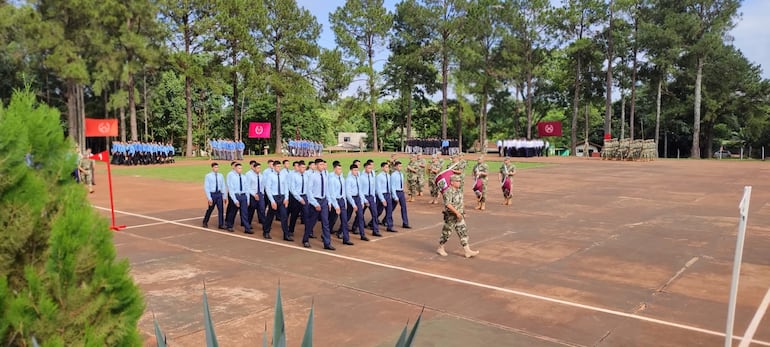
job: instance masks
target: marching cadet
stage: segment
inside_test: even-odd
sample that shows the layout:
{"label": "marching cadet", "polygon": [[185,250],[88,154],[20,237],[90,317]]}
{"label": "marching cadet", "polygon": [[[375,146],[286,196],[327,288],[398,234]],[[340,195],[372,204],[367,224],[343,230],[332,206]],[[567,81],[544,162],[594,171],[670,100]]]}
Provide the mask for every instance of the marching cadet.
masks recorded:
{"label": "marching cadet", "polygon": [[418,179],[419,171],[418,164],[416,159],[416,155],[413,154],[410,158],[410,160],[407,166],[407,177],[409,198],[408,202],[413,202],[417,191],[419,190],[418,185]]}
{"label": "marching cadet", "polygon": [[[354,166],[359,169],[357,171],[360,176],[360,170],[361,166],[362,167],[360,160],[356,159],[355,159],[351,165],[347,177],[346,175],[346,180],[350,178],[353,175],[352,168]],[[351,218],[353,217],[353,206],[354,204],[349,203],[347,207],[347,214],[348,218],[347,223],[349,223]],[[352,229],[352,233],[356,234],[358,233],[355,227],[356,226],[354,226],[349,229]],[[360,196],[360,199],[363,200],[363,196]],[[346,189],[348,188],[346,185]],[[359,189],[360,191],[360,186]]]}
{"label": "marching cadet", "polygon": [[396,232],[393,228],[393,220],[392,215],[393,204],[391,195],[390,176],[388,162],[381,162],[381,172],[376,177],[376,193],[378,200],[377,208],[379,212],[376,219],[371,220],[373,225],[377,223],[379,216],[384,210],[385,216],[383,223],[386,227],[386,231],[391,232]]}
{"label": "marching cadet", "polygon": [[457,234],[465,252],[464,257],[469,258],[478,255],[479,252],[471,250],[468,243],[469,239],[467,227],[464,217],[464,209],[463,194],[460,188],[462,184],[462,178],[458,175],[452,175],[450,179],[450,187],[443,193],[444,207],[443,215],[444,221],[439,242],[437,253],[442,256],[447,256],[444,246],[453,232]]}
{"label": "marching cadet", "polygon": [[305,231],[303,238],[303,247],[310,248],[309,238],[317,221],[320,219],[322,230],[322,240],[324,245],[324,249],[331,250],[337,250],[331,243],[329,220],[329,209],[331,204],[328,199],[329,194],[328,177],[326,169],[326,162],[320,158],[315,160],[317,172],[310,175],[309,180],[308,201],[312,207],[310,210],[310,214],[306,220]]}
{"label": "marching cadet", "polygon": [[455,154],[450,157],[452,161],[449,165],[447,169],[451,169],[454,175],[458,175],[461,180],[460,190],[463,191],[464,189],[464,182],[465,176],[464,171],[466,166],[466,162],[462,158],[462,153],[458,154]]}
{"label": "marching cadet", "polygon": [[204,228],[208,228],[208,221],[215,206],[218,212],[218,229],[225,229],[223,206],[223,193],[225,186],[224,176],[218,172],[218,164],[215,162],[211,164],[211,172],[206,175],[204,179],[204,190],[207,198],[208,204],[207,210],[206,210],[202,225]]}
{"label": "marching cadet", "polygon": [[410,229],[408,218],[406,200],[404,192],[404,177],[401,169],[402,163],[397,160],[394,164],[393,170],[390,175],[391,180],[390,184],[392,191],[392,197],[393,205],[400,205],[400,210],[402,221],[402,227],[406,229]]}
{"label": "marching cadet", "polygon": [[504,198],[503,205],[510,205],[512,197],[512,192],[513,178],[516,174],[516,170],[515,166],[510,163],[510,157],[505,157],[504,162],[500,169],[499,175],[501,182],[501,186]]}
{"label": "marching cadet", "polygon": [[279,218],[284,240],[293,241],[290,234],[287,221],[288,193],[288,176],[281,173],[281,163],[278,159],[272,162],[274,168],[269,172],[266,171],[264,176],[265,182],[265,193],[270,203],[263,225],[263,237],[267,239],[271,238],[270,233],[273,221],[275,217]]}
{"label": "marching cadet", "polygon": [[234,167],[234,171],[228,174],[229,178],[227,182],[229,191],[228,194],[231,199],[234,203],[233,212],[226,221],[226,226],[228,231],[233,232],[234,219],[236,214],[240,214],[241,224],[244,226],[246,234],[253,234],[248,218],[248,193],[249,183],[242,173],[242,167],[240,163],[236,163]]}
{"label": "marching cadet", "polygon": [[477,164],[474,166],[473,171],[474,176],[477,182],[480,181],[481,185],[479,187],[478,183],[474,183],[474,189],[477,195],[477,203],[476,210],[485,210],[486,197],[487,191],[488,175],[489,167],[484,161],[483,155],[478,158]]}
{"label": "marching cadet", "polygon": [[418,171],[416,176],[417,180],[417,196],[423,196],[423,188],[425,184],[426,164],[425,159],[423,159],[421,154],[417,152],[416,157],[416,162]]}
{"label": "marching cadet", "polygon": [[432,161],[430,167],[429,183],[432,200],[429,204],[436,204],[436,200],[438,197],[439,192],[439,188],[435,181],[437,176],[441,170],[442,166],[441,162],[438,158],[436,154],[432,154]]}
{"label": "marching cadet", "polygon": [[348,219],[355,211],[355,217],[352,228],[352,234],[360,234],[361,240],[364,241],[369,241],[365,234],[364,224],[364,204],[361,202],[364,200],[361,187],[359,167],[355,164],[351,164],[349,174],[346,180],[346,193],[348,201]]}
{"label": "marching cadet", "polygon": [[372,161],[367,161],[364,166],[365,169],[363,177],[360,178],[361,185],[364,196],[364,207],[368,209],[370,213],[372,222],[368,223],[372,230],[372,235],[378,237],[382,236],[379,231],[379,226],[377,220],[379,213],[377,208],[376,185],[376,179],[372,169],[373,165]]}
{"label": "marching cadet", "polygon": [[293,174],[289,190],[291,194],[290,196],[289,209],[289,224],[288,226],[291,240],[286,240],[289,241],[293,240],[297,219],[300,218],[304,221],[305,218],[310,215],[307,195],[308,183],[308,176],[312,173],[306,171],[306,164],[304,160],[300,160],[297,165],[297,169]]}
{"label": "marching cadet", "polygon": [[249,188],[248,190],[249,196],[248,221],[250,225],[253,221],[253,218],[256,210],[258,222],[263,225],[265,218],[265,210],[266,206],[265,203],[263,178],[261,174],[261,164],[252,160],[250,163],[251,170],[246,173],[249,183]]}
{"label": "marching cadet", "polygon": [[[227,197],[225,204],[226,210],[225,222],[226,222],[234,218],[233,214],[237,212],[237,209],[231,196],[229,193],[229,181],[236,179],[237,175],[235,171],[235,166],[238,162],[232,161],[230,164],[231,169],[226,175],[226,183],[228,190],[226,193]],[[228,230],[229,231],[233,232],[232,230]]]}
{"label": "marching cadet", "polygon": [[347,201],[345,189],[345,183],[342,176],[342,168],[339,162],[335,161],[333,164],[333,171],[331,175],[329,175],[329,197],[333,209],[329,214],[329,224],[330,230],[333,230],[336,220],[339,219],[340,223],[340,228],[336,235],[339,238],[343,238],[343,245],[355,245],[350,241],[347,220]]}

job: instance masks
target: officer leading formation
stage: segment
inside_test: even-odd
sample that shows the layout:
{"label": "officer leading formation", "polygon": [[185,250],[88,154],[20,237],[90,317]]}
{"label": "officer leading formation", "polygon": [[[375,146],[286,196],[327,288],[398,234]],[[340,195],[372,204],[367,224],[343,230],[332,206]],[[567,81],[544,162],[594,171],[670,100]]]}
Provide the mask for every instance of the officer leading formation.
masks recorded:
{"label": "officer leading formation", "polygon": [[[273,223],[277,220],[280,227],[279,235],[284,241],[295,242],[295,233],[299,219],[302,247],[312,248],[311,239],[320,239],[322,247],[334,252],[333,236],[340,240],[343,246],[354,246],[353,237],[365,242],[372,237],[382,237],[381,226],[389,233],[398,233],[396,220],[400,220],[400,229],[411,229],[407,206],[423,193],[425,185],[429,185],[432,205],[442,200],[444,224],[441,231],[437,253],[446,257],[445,244],[453,233],[458,235],[465,257],[474,257],[479,253],[470,248],[464,208],[463,187],[466,163],[461,154],[452,155],[450,163],[443,169],[443,163],[435,153],[428,162],[419,154],[413,154],[405,165],[392,154],[391,159],[380,163],[369,160],[363,163],[357,159],[347,167],[348,173],[344,175],[342,166],[337,160],[330,165],[323,159],[308,161],[268,160],[265,166],[253,159],[246,168],[236,161],[230,162],[230,170],[225,176],[220,171],[218,163],[211,163],[211,171],[204,178],[204,192],[208,203],[201,226],[208,228],[213,209],[217,209],[217,228],[231,232],[238,223],[247,234],[253,234],[254,216],[261,225],[263,239],[273,239]],[[485,211],[489,169],[483,157],[479,157],[473,169],[474,189],[477,199],[476,209]],[[517,171],[506,157],[499,176],[505,206],[510,204],[513,178]],[[320,223],[320,235],[316,236],[314,228]]]}

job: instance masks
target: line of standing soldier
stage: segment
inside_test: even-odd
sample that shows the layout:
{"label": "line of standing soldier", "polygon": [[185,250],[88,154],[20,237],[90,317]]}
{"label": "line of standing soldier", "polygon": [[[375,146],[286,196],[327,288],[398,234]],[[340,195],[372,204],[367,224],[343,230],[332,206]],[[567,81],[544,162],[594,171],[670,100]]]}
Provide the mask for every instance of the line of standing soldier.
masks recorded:
{"label": "line of standing soldier", "polygon": [[246,146],[241,140],[237,141],[218,139],[211,139],[207,141],[207,147],[210,159],[221,160],[243,160],[244,151]]}
{"label": "line of standing soldier", "polygon": [[147,165],[156,164],[173,163],[174,159],[175,151],[173,146],[169,144],[134,142],[116,142],[112,142],[111,151],[112,157],[111,164],[116,165]]}

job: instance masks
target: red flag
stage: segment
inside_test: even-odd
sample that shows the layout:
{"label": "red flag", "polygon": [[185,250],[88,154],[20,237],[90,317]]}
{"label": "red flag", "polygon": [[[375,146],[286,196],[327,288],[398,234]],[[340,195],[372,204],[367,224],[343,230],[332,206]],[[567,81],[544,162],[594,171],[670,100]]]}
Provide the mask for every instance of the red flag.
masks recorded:
{"label": "red flag", "polygon": [[562,132],[561,121],[549,121],[547,122],[540,122],[537,124],[538,130],[538,137],[557,136],[561,136]]}
{"label": "red flag", "polygon": [[97,154],[92,154],[90,157],[89,155],[89,159],[101,161],[105,162],[109,162],[109,152],[106,150],[102,152]]}
{"label": "red flag", "polygon": [[249,122],[249,133],[248,138],[270,138],[271,127],[271,123],[267,122]]}
{"label": "red flag", "polygon": [[442,193],[447,189],[449,188],[450,184],[450,179],[453,174],[454,174],[452,170],[451,169],[447,169],[439,173],[435,179],[435,183]]}
{"label": "red flag", "polygon": [[118,126],[117,119],[101,119],[85,118],[85,137],[101,137],[118,136]]}

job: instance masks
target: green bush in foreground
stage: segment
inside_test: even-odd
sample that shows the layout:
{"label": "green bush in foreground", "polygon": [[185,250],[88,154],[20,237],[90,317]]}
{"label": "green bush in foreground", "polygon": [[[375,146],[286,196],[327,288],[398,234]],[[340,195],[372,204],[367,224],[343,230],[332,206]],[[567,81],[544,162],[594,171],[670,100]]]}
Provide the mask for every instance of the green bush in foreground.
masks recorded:
{"label": "green bush in foreground", "polygon": [[[281,290],[279,285],[277,292],[273,330],[273,347],[286,347],[285,323],[283,312]],[[214,330],[214,326],[210,314],[207,297],[204,284],[203,297],[204,323],[206,343],[206,347],[219,347]],[[421,320],[422,311],[417,320],[410,333],[407,336],[408,324],[404,327],[395,347],[411,347]],[[311,305],[311,309],[308,318],[305,331],[301,345],[303,347],[312,347],[314,305]],[[158,347],[167,347],[167,340],[160,327],[154,315],[153,316],[156,341]],[[263,337],[263,347],[269,347],[268,343],[267,324]]]}
{"label": "green bush in foreground", "polygon": [[73,150],[74,146],[63,137],[58,110],[37,103],[31,92],[15,92],[7,109],[0,106],[0,346],[32,346],[38,341],[44,346],[141,346],[136,323],[144,310],[141,295],[129,274],[127,261],[116,261],[112,235],[105,220],[92,209],[86,198],[86,190],[71,179],[70,173],[76,166],[77,155]]}

